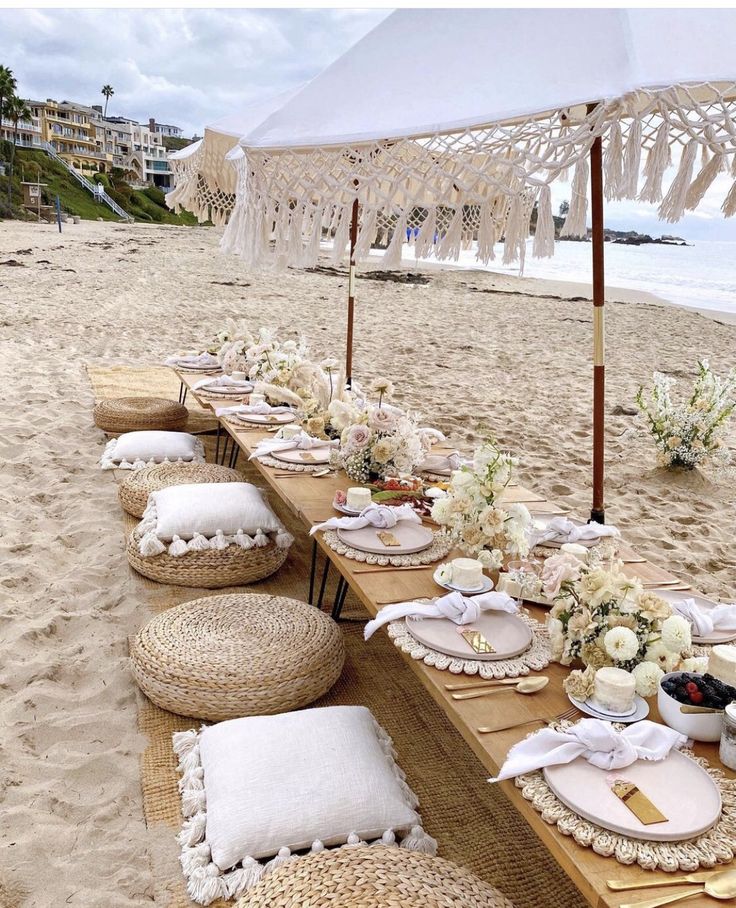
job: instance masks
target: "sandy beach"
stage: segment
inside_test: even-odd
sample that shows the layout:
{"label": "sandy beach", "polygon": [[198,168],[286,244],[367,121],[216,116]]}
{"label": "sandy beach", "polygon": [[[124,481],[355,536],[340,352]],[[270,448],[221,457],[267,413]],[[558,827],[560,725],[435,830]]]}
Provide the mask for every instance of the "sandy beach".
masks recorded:
{"label": "sandy beach", "polygon": [[[195,346],[215,333],[229,316],[306,335],[315,357],[344,349],[345,269],[247,274],[238,259],[219,255],[219,229],[91,223],[64,226],[0,222],[0,322],[2,386],[0,580],[3,590],[0,675],[3,770],[0,785],[0,908],[56,908],[60,905],[129,908],[153,903],[147,836],[142,815],[138,757],[145,742],[137,731],[135,689],[127,667],[127,638],[149,618],[148,609],[128,578],[114,481],[96,467],[104,437],[92,424],[92,394],[84,365],[154,365],[176,349]],[[465,451],[488,431],[520,456],[520,481],[585,516],[590,506],[591,313],[587,287],[522,279],[485,272],[406,266],[397,282],[362,269],[358,283],[354,374],[359,381],[386,374],[397,385],[397,402],[420,412]],[[730,478],[702,472],[677,474],[656,468],[651,441],[633,431],[635,419],[620,413],[655,368],[690,383],[698,359],[707,356],[718,373],[732,367],[736,325],[659,302],[645,293],[610,290],[608,307],[607,516],[640,552],[710,594],[730,600],[736,596],[731,545],[736,532],[736,488]]]}

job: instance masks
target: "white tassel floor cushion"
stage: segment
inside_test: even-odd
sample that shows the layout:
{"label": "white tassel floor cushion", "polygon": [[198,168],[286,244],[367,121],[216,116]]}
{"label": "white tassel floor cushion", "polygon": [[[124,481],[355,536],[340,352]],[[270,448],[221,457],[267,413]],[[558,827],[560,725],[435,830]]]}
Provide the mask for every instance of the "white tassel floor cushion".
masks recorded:
{"label": "white tassel floor cushion", "polygon": [[245,549],[267,545],[270,537],[274,537],[278,548],[288,548],[294,540],[264,498],[260,490],[250,483],[235,483],[206,483],[172,486],[151,493],[138,530],[140,538],[138,546],[140,554],[145,557],[155,556],[168,549],[168,554],[177,557],[192,551],[227,548],[231,543]]}
{"label": "white tassel floor cushion", "polygon": [[103,470],[120,469],[140,469],[151,464],[169,462],[196,462],[203,463],[205,459],[202,442],[193,435],[187,433],[172,431],[133,431],[110,440],[107,444],[100,460],[100,465]]}
{"label": "white tassel floor cushion", "polygon": [[183,848],[180,859],[191,899],[205,906],[217,898],[235,898],[276,867],[299,857],[291,853],[320,851],[329,846],[357,846],[373,841],[434,854],[437,842],[424,832],[416,809],[417,801],[396,761],[390,738],[364,706],[335,706],[302,710],[274,716],[256,716],[225,721],[201,730],[176,733],[173,737],[174,750],[179,758],[184,826],[177,839]]}

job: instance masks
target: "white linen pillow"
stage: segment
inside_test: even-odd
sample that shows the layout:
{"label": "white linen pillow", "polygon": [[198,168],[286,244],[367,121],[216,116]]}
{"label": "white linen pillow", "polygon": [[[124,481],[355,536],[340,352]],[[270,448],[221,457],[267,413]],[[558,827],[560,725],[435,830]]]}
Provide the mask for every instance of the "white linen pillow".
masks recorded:
{"label": "white linen pillow", "polygon": [[[367,708],[359,706],[335,706],[297,711],[273,716],[256,716],[226,721],[202,730],[174,734],[174,749],[180,759],[182,811],[187,819],[178,840],[183,845],[181,860],[191,898],[203,905],[220,897],[235,897],[257,882],[263,872],[291,858],[291,852],[345,844],[356,845],[373,838],[394,845],[397,834],[406,835],[401,846],[436,853],[436,842],[421,829],[416,799],[395,762],[391,741]],[[277,855],[265,868],[257,860]]]}
{"label": "white linen pillow", "polygon": [[156,519],[155,534],[161,541],[170,541],[176,536],[189,541],[198,533],[206,537],[214,537],[219,529],[226,536],[235,534],[240,530],[249,535],[255,534],[259,529],[266,533],[279,531],[283,526],[257,488],[250,483],[204,483],[172,486],[150,494],[147,507],[155,506]]}
{"label": "white linen pillow", "polygon": [[126,433],[109,441],[101,458],[102,469],[138,469],[149,464],[167,462],[204,462],[204,451],[201,441],[191,434],[171,431],[137,431]]}

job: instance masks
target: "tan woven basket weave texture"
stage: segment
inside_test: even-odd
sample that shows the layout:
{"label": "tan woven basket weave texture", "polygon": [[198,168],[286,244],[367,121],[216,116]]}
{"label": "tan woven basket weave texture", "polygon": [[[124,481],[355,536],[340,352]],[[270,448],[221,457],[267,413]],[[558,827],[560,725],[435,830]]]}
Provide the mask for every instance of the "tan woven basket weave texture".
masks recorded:
{"label": "tan woven basket weave texture", "polygon": [[187,408],[177,402],[161,398],[147,397],[126,397],[99,401],[95,406],[93,412],[95,424],[108,434],[117,434],[142,430],[162,430],[177,431],[185,428],[188,417]]}
{"label": "tan woven basket weave texture", "polygon": [[183,604],[154,617],[134,638],[130,650],[133,674],[142,691],[160,707],[181,715],[214,721],[252,715],[269,715],[303,707],[329,691],[341,674],[345,656],[343,637],[335,621],[314,607],[297,600],[276,596],[249,594],[229,594],[199,599]]}
{"label": "tan woven basket weave texture", "polygon": [[142,517],[150,493],[172,486],[186,484],[234,482],[242,481],[242,476],[236,470],[213,464],[183,463],[163,463],[146,467],[137,471],[130,472],[120,484],[118,488],[119,500],[124,510],[135,517]]}
{"label": "tan woven basket weave texture", "polygon": [[128,538],[127,553],[129,563],[140,574],[159,583],[208,589],[215,589],[252,583],[268,577],[282,566],[288,555],[288,549],[280,548],[273,542],[263,547],[256,547],[246,550],[235,544],[221,550],[192,551],[178,557],[170,556],[167,552],[146,558],[140,554],[138,546],[140,537],[137,527]]}
{"label": "tan woven basket weave texture", "polygon": [[387,846],[361,847],[357,846],[309,855],[279,867],[246,893],[237,903],[235,908],[324,908],[328,906],[358,908],[513,908],[513,904],[497,890],[481,880],[469,871],[441,858]]}

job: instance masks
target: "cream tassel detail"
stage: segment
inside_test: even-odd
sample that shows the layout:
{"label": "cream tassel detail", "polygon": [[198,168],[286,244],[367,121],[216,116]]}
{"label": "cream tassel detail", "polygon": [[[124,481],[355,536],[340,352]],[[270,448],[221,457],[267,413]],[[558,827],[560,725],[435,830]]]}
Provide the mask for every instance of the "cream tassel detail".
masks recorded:
{"label": "cream tassel detail", "polygon": [[258,529],[253,539],[255,547],[265,547],[269,544],[269,540],[267,536],[260,527]]}
{"label": "cream tassel detail", "polygon": [[514,195],[509,206],[504,233],[504,245],[503,264],[510,264],[517,260],[519,256],[519,247],[522,240],[521,236],[522,200],[519,195]]}
{"label": "cream tassel detail", "polygon": [[675,178],[662,202],[658,211],[658,217],[671,223],[679,220],[683,216],[688,191],[692,178],[692,174],[697,153],[697,140],[691,139],[683,152],[679,168]]}
{"label": "cream tassel detail", "polygon": [[639,174],[641,159],[642,126],[640,120],[634,120],[631,124],[625,152],[623,177],[620,192],[620,198],[632,199],[636,198],[638,187]]}
{"label": "cream tassel detail", "polygon": [[351,217],[351,207],[346,207],[342,209],[342,214],[334,237],[332,254],[331,255],[331,261],[333,265],[339,264],[342,260],[349,237],[349,233]]}
{"label": "cream tassel detail", "polygon": [[246,550],[252,549],[254,545],[253,539],[240,528],[233,538],[234,543],[243,549]]}
{"label": "cream tassel detail", "polygon": [[571,189],[571,197],[570,208],[560,234],[565,237],[570,236],[578,237],[587,235],[587,212],[588,202],[587,198],[589,167],[587,158],[583,157],[578,162],[576,166]]}
{"label": "cream tassel detail", "polygon": [[236,898],[243,894],[246,890],[257,884],[263,875],[265,867],[249,855],[242,861],[242,867],[227,873],[223,877],[227,893],[227,898],[230,899]]}
{"label": "cream tassel detail", "polygon": [[206,795],[204,790],[189,787],[182,790],[182,814],[186,817],[192,817],[203,812],[206,805]]}
{"label": "cream tassel detail", "polygon": [[537,211],[537,220],[533,246],[533,255],[538,258],[553,257],[555,249],[555,228],[552,211],[551,200],[551,191],[549,185],[545,185],[540,189]]}
{"label": "cream tassel detail", "polygon": [[480,212],[480,220],[478,234],[478,247],[476,259],[485,264],[495,259],[496,226],[492,216],[492,203],[487,202],[481,205]]}
{"label": "cream tassel detail", "polygon": [[368,210],[363,210],[363,217],[355,248],[355,255],[356,261],[364,258],[368,256],[372,247],[373,242],[376,236],[377,220],[377,209],[370,209]]}
{"label": "cream tassel detail", "polygon": [[325,851],[325,846],[321,840],[315,840],[312,844],[310,851],[310,853],[320,853]]}
{"label": "cream tassel detail", "polygon": [[433,251],[437,226],[437,216],[436,208],[433,206],[427,209],[427,215],[422,224],[419,235],[416,240],[415,245],[415,256],[417,259],[429,257]]}
{"label": "cream tassel detail", "polygon": [[688,210],[694,210],[699,205],[708,189],[724,167],[724,157],[722,153],[716,152],[710,160],[706,162],[689,188],[686,197],[685,208]]}
{"label": "cream tassel detail", "polygon": [[313,213],[311,221],[311,231],[309,241],[305,248],[304,261],[304,266],[309,267],[314,266],[317,262],[319,257],[322,234],[322,221],[323,213],[319,209]]}
{"label": "cream tassel detail", "polygon": [[285,847],[280,848],[278,854],[267,863],[264,865],[264,874],[273,872],[272,871],[294,859],[297,856],[292,856],[290,849],[284,846]]}
{"label": "cream tassel detail", "polygon": [[184,875],[188,877],[195,869],[206,866],[211,863],[211,851],[210,847],[205,841],[192,847],[186,846],[182,849],[179,859]]}
{"label": "cream tassel detail", "polygon": [[403,211],[398,218],[394,227],[392,239],[383,257],[383,265],[386,270],[395,270],[400,268],[402,259],[403,247],[406,237],[406,228],[407,216]]}
{"label": "cream tassel detail", "polygon": [[227,893],[221,872],[215,863],[211,863],[206,867],[195,868],[190,875],[187,882],[187,891],[191,899],[200,905],[207,906],[217,899],[226,897]]}
{"label": "cream tassel detail", "polygon": [[736,183],[735,181],[724,201],[721,209],[725,217],[730,217],[736,214]]}
{"label": "cream tassel detail", "polygon": [[192,753],[198,744],[199,734],[194,728],[183,732],[175,732],[172,736],[172,746],[175,754],[181,758],[185,757]]}
{"label": "cream tassel detail", "polygon": [[188,542],[187,547],[189,551],[199,552],[208,550],[210,547],[209,541],[201,533],[195,533],[194,537]]}
{"label": "cream tassel detail", "polygon": [[620,124],[618,120],[613,121],[604,158],[605,196],[608,200],[619,199],[623,177],[623,145]]}
{"label": "cream tassel detail", "polygon": [[153,557],[166,551],[166,547],[156,535],[154,531],[150,531],[140,538],[138,549],[140,553],[143,557]]}
{"label": "cream tassel detail", "polygon": [[458,203],[449,226],[445,235],[439,243],[437,249],[437,259],[452,259],[457,260],[461,249],[462,239],[463,215],[463,207],[461,203]]}
{"label": "cream tassel detail", "polygon": [[671,162],[671,149],[669,143],[669,123],[665,119],[658,129],[654,144],[648,154],[644,170],[645,182],[638,199],[645,202],[654,203],[662,200],[662,180],[665,172]]}
{"label": "cream tassel detail", "polygon": [[410,834],[405,837],[400,843],[400,847],[407,850],[424,853],[431,855],[436,855],[437,849],[437,841],[427,834],[419,825],[412,827]]}
{"label": "cream tassel detail", "polygon": [[214,537],[210,541],[210,548],[214,550],[225,550],[230,544],[228,540],[221,529],[217,529]]}
{"label": "cream tassel detail", "polygon": [[188,549],[187,543],[176,534],[168,548],[168,554],[173,557],[180,557],[187,553]]}
{"label": "cream tassel detail", "polygon": [[176,837],[179,844],[183,846],[193,846],[198,844],[204,840],[206,828],[206,812],[200,812],[185,820],[180,831]]}
{"label": "cream tassel detail", "polygon": [[276,546],[281,549],[286,549],[290,548],[294,541],[294,537],[289,532],[284,529],[278,531],[276,538]]}

